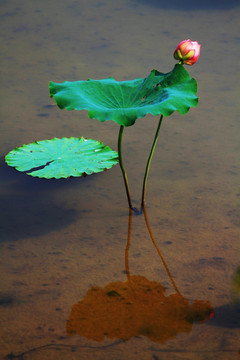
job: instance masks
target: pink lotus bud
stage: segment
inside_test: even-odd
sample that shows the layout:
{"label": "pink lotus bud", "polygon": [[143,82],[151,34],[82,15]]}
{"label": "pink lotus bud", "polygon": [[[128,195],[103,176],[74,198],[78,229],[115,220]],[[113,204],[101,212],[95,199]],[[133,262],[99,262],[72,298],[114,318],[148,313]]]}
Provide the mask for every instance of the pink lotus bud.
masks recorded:
{"label": "pink lotus bud", "polygon": [[201,45],[196,41],[191,41],[189,38],[188,40],[184,40],[178,44],[178,45],[173,55],[175,59],[181,61],[179,62],[188,65],[193,65],[198,59],[199,58]]}

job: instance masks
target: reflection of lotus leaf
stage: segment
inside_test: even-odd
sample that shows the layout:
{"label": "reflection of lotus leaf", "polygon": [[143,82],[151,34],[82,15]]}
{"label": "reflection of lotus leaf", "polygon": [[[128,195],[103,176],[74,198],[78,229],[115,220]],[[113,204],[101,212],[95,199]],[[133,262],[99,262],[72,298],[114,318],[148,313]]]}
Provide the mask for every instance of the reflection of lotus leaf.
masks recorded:
{"label": "reflection of lotus leaf", "polygon": [[198,103],[198,99],[196,95],[197,89],[197,84],[195,80],[190,78],[189,74],[182,65],[177,64],[171,72],[165,74],[153,69],[147,78],[142,78],[126,81],[117,81],[112,78],[97,80],[90,79],[86,81],[79,81],[58,83],[50,82],[49,86],[50,96],[53,96],[58,106],[62,109],[73,110],[87,110],[89,117],[101,121],[114,120],[118,125],[129,126],[134,124],[137,118],[142,118],[147,114],[169,116],[176,110],[183,114],[187,113],[190,107],[196,107]]}
{"label": "reflection of lotus leaf", "polygon": [[153,281],[149,281],[145,277],[133,275],[125,282],[115,282],[108,284],[105,288],[95,287],[89,289],[83,300],[73,306],[66,327],[68,335],[72,335],[77,334],[96,341],[103,341],[105,337],[112,339],[116,338],[120,339],[127,340],[135,336],[145,336],[155,342],[162,343],[168,339],[173,338],[180,332],[190,333],[194,321],[200,321],[208,318],[212,309],[209,302],[196,301],[191,305],[189,301],[178,294],[173,294],[169,296],[165,296],[165,289],[160,283]]}

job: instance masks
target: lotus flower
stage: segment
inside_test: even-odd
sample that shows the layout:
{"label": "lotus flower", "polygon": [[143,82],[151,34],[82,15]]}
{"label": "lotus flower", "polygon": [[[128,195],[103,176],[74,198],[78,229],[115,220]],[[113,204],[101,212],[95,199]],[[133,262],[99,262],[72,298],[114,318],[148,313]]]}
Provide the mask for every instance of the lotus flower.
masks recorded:
{"label": "lotus flower", "polygon": [[200,54],[201,44],[200,44],[196,41],[191,41],[189,38],[188,40],[184,40],[179,43],[173,55],[175,59],[180,61],[180,63],[188,65],[193,65],[198,59]]}

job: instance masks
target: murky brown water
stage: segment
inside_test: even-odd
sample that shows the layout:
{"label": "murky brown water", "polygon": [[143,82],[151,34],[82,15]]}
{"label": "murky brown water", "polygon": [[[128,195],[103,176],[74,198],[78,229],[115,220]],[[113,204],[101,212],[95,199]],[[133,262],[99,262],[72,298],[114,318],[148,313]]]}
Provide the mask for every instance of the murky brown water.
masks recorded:
{"label": "murky brown water", "polygon": [[[166,9],[154,1],[147,2],[134,0],[118,1],[23,1],[1,1],[1,118],[0,146],[1,236],[1,267],[0,310],[1,322],[0,357],[4,359],[146,359],[158,360],[193,359],[240,359],[240,311],[236,301],[239,294],[233,293],[232,276],[240,264],[239,237],[240,233],[239,136],[239,24],[240,10],[233,1],[223,9],[217,6],[209,11],[206,2],[199,8],[181,11],[178,6]],[[186,69],[198,80],[200,103],[185,116],[175,113],[164,121],[150,171],[147,192],[147,216],[160,253],[151,241],[143,216],[133,216],[129,251],[125,252],[128,236],[128,207],[119,165],[107,172],[89,177],[63,180],[39,180],[20,173],[4,165],[4,155],[13,148],[33,141],[56,137],[83,136],[103,141],[113,149],[117,148],[118,127],[114,122],[104,123],[88,119],[86,112],[69,112],[58,109],[48,94],[48,82],[93,78],[98,79],[113,76],[118,80],[146,77],[153,67],[163,72],[171,70],[175,62],[171,55],[179,41],[189,37],[202,43],[202,53],[197,64]],[[124,158],[133,198],[137,207],[140,199],[143,173],[158,119],[146,116],[124,132]],[[216,316],[209,321],[201,322],[209,313],[207,304],[212,304]],[[131,274],[126,273],[126,263]]]}

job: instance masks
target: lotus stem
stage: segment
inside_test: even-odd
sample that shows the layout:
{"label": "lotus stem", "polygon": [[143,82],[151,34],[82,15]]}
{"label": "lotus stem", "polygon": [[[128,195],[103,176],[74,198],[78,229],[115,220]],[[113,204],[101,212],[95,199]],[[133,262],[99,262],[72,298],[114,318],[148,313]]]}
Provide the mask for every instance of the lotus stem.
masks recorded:
{"label": "lotus stem", "polygon": [[151,162],[151,161],[154,151],[157,141],[158,137],[162,122],[163,116],[162,114],[161,114],[158,125],[155,136],[152,146],[150,154],[148,160],[145,172],[143,184],[142,193],[142,198],[141,207],[143,208],[145,204],[145,198],[146,186],[149,170]]}
{"label": "lotus stem", "polygon": [[128,279],[129,283],[130,282],[130,278],[129,261],[129,251],[131,239],[131,235],[132,217],[132,209],[129,208],[129,212],[128,227],[128,233],[127,242],[125,250],[125,267],[126,275]]}
{"label": "lotus stem", "polygon": [[126,172],[123,165],[122,156],[122,138],[124,127],[122,124],[120,127],[118,139],[118,149],[119,163],[123,176],[126,191],[129,207],[131,209],[133,209],[130,193],[129,188],[127,176]]}

